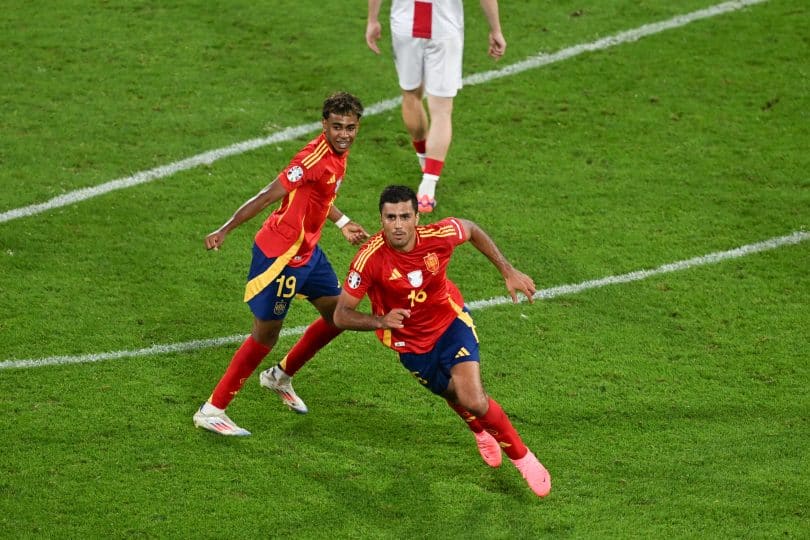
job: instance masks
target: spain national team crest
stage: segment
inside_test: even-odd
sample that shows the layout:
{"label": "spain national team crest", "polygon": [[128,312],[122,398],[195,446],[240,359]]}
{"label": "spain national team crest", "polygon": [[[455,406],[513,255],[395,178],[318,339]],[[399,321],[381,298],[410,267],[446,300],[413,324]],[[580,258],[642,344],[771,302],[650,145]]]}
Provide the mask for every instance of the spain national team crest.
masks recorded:
{"label": "spain national team crest", "polygon": [[423,276],[421,270],[415,270],[407,274],[407,278],[412,287],[420,287],[423,282]]}
{"label": "spain national team crest", "polygon": [[287,302],[283,301],[277,301],[274,306],[274,314],[277,315],[281,315],[286,311],[287,307]]}
{"label": "spain national team crest", "polygon": [[300,181],[303,177],[304,173],[302,168],[296,164],[288,170],[286,175],[289,182],[294,183]]}
{"label": "spain national team crest", "polygon": [[424,260],[427,270],[434,274],[438,271],[440,266],[439,259],[436,253],[430,253],[424,257]]}

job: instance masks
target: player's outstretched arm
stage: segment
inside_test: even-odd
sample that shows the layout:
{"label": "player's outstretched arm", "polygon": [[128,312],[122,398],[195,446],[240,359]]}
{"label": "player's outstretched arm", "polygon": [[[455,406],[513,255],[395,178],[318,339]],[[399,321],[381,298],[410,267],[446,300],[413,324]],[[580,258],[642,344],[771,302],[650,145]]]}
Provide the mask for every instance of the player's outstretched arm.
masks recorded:
{"label": "player's outstretched arm", "polygon": [[251,219],[268,206],[284,197],[287,192],[279,180],[275,179],[258,193],[253,197],[241,205],[228,221],[225,222],[221,227],[207,235],[205,239],[205,245],[208,250],[218,250],[223,243],[227,234],[245,222]]}
{"label": "player's outstretched arm", "polygon": [[333,317],[333,322],[338,328],[346,330],[369,331],[380,329],[398,329],[404,327],[404,320],[410,316],[410,310],[397,308],[393,309],[384,316],[372,315],[361,312],[356,309],[361,300],[342,290]]}
{"label": "player's outstretched arm", "polygon": [[507,288],[514,303],[518,302],[517,292],[523,293],[531,304],[534,300],[533,296],[536,292],[536,287],[532,278],[515,268],[511,264],[503,255],[495,243],[483,229],[475,223],[468,220],[459,220],[467,231],[470,243],[486,256],[500,272],[504,279]]}

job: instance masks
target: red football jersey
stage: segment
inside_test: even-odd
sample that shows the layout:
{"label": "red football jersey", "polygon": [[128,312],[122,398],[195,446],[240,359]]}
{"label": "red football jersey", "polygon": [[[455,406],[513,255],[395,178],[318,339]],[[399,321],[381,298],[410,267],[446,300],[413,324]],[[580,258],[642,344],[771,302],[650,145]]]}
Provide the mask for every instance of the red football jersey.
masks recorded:
{"label": "red football jersey", "polygon": [[322,133],[296,154],[287,167],[279,173],[278,179],[288,191],[278,208],[266,220],[255,236],[255,242],[266,256],[282,258],[284,265],[295,267],[306,264],[319,240],[330,209],[345,174],[349,151],[339,154],[335,153]]}
{"label": "red football jersey", "polygon": [[384,315],[394,308],[411,309],[411,316],[404,320],[404,329],[377,330],[376,334],[382,343],[398,352],[423,353],[431,350],[441,335],[457,317],[463,307],[463,298],[455,285],[447,278],[446,271],[452,253],[457,246],[468,240],[463,227],[456,218],[446,218],[433,224],[416,227],[416,246],[408,253],[395,250],[387,244],[382,232],[373,235],[358,252],[351,264],[348,275],[342,289],[358,299],[368,294],[374,315]]}

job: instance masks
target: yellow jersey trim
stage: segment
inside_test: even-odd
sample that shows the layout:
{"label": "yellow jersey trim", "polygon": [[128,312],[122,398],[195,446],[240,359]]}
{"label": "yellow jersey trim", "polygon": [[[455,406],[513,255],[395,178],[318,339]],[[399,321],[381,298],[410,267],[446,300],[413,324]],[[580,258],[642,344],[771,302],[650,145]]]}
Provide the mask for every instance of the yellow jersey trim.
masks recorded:
{"label": "yellow jersey trim", "polygon": [[448,225],[435,230],[420,230],[420,236],[425,238],[432,237],[439,237],[458,236],[458,233],[455,227]]}
{"label": "yellow jersey trim", "polygon": [[468,312],[463,311],[463,308],[454,302],[452,298],[449,301],[451,305],[458,315],[458,318],[468,326],[472,331],[475,337],[476,343],[480,343],[476,330],[474,322],[471,316]]}
{"label": "yellow jersey trim", "polygon": [[295,243],[284,253],[280,256],[276,258],[275,262],[266,270],[253,278],[246,284],[244,299],[247,303],[263,290],[277,277],[280,272],[289,262],[299,249],[304,239],[305,232],[302,226],[299,236]]}
{"label": "yellow jersey trim", "polygon": [[390,348],[391,348],[392,344],[392,333],[390,329],[385,329],[384,331],[383,329],[382,339],[382,343],[386,346]]}
{"label": "yellow jersey trim", "polygon": [[310,169],[327,153],[329,149],[326,141],[321,141],[316,147],[311,154],[302,160],[302,164],[308,169]]}
{"label": "yellow jersey trim", "polygon": [[357,270],[362,272],[368,260],[378,249],[384,245],[384,241],[382,236],[381,236],[374,239],[369,243],[364,251],[357,258],[354,265]]}

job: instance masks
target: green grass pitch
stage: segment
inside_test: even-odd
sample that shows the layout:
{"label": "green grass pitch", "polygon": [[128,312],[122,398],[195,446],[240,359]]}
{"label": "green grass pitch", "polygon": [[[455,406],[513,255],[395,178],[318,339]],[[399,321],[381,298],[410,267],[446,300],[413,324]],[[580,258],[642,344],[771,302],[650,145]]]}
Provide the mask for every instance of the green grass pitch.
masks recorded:
{"label": "green grass pitch", "polygon": [[[455,101],[453,142],[438,190],[438,217],[455,215],[481,223],[512,261],[551,294],[532,304],[508,305],[499,274],[470,245],[460,248],[449,273],[476,308],[484,384],[553,476],[552,494],[536,499],[508,461],[495,471],[482,464],[469,432],[443,402],[423,390],[371,334],[346,333],[331,344],[296,376],[296,389],[311,407],[308,416],[293,415],[251,378],[228,412],[254,435],[237,441],[194,429],[190,418],[220,376],[252,318],[241,298],[257,218],[232,234],[220,252],[205,252],[202,238],[274,177],[314,130],[195,166],[176,165],[189,158],[316,122],[323,97],[342,88],[358,95],[372,112],[364,117],[337,205],[368,229],[377,229],[376,198],[389,182],[418,184],[415,158],[396,106],[371,107],[398,96],[387,31],[379,58],[364,47],[365,2],[104,1],[12,2],[3,5],[0,21],[0,262],[0,538],[807,538],[810,534],[810,391],[810,241],[810,8],[804,0],[714,3],[709,0],[500,2],[508,53],[497,65],[486,56],[486,27],[477,2],[468,2],[464,74],[470,79]],[[47,206],[53,200],[163,167],[172,169],[156,179],[68,204]],[[355,250],[328,226],[321,242],[341,277]],[[296,330],[317,316],[307,303],[293,305],[286,327]],[[296,339],[294,330],[283,338],[264,365],[277,361]],[[749,252],[729,251],[791,235],[796,240]],[[546,63],[555,53],[598,44]],[[516,69],[497,77],[473,78],[497,69]],[[690,260],[671,273],[653,270]],[[609,280],[647,271],[643,279]]]}

